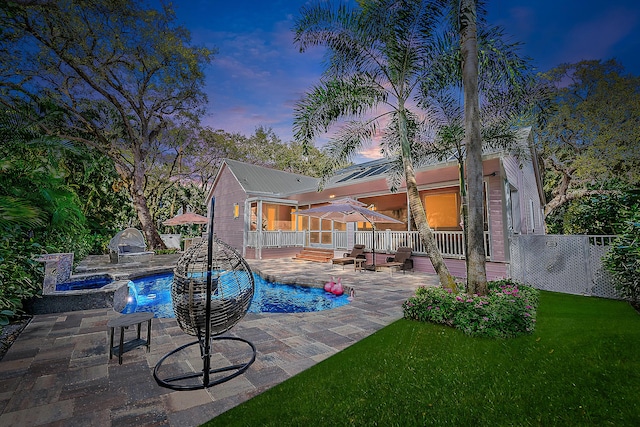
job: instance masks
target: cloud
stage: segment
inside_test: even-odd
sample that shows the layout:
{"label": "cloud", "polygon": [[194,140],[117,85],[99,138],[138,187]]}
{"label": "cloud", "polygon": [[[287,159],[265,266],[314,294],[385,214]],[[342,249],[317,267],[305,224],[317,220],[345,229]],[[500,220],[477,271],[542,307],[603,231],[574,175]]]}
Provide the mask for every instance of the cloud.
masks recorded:
{"label": "cloud", "polygon": [[292,140],[293,113],[295,104],[312,85],[319,80],[321,72],[320,65],[322,53],[321,49],[312,49],[302,55],[294,45],[292,31],[293,17],[283,12],[281,20],[272,22],[267,29],[258,28],[218,31],[203,29],[193,32],[194,40],[207,40],[209,44],[216,46],[218,53],[206,71],[206,90],[209,98],[208,115],[203,120],[204,124],[231,132],[239,132],[250,136],[258,126],[271,127],[284,142]]}

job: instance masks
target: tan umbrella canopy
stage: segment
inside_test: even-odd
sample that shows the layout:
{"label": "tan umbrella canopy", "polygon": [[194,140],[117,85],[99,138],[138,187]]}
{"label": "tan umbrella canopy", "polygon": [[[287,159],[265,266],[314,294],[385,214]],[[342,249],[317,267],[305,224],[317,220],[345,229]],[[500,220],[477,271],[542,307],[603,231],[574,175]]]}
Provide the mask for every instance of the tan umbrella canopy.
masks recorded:
{"label": "tan umbrella canopy", "polygon": [[365,204],[351,198],[345,198],[330,202],[328,205],[302,210],[298,210],[294,213],[301,215],[307,215],[323,219],[328,219],[340,222],[353,222],[368,221],[372,226],[372,247],[373,265],[375,271],[375,223],[404,223],[401,221],[393,218],[367,208]]}
{"label": "tan umbrella canopy", "polygon": [[186,213],[177,215],[163,222],[164,225],[169,226],[175,226],[193,224],[208,224],[208,218],[204,216],[198,214],[194,212],[188,212]]}

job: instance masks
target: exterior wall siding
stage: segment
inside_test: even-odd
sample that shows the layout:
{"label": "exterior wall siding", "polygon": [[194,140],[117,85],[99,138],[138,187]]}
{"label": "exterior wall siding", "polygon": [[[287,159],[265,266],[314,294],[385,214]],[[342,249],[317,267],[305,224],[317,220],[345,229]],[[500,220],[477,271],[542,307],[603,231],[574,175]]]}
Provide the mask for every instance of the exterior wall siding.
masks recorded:
{"label": "exterior wall siding", "polygon": [[505,235],[504,219],[504,205],[503,180],[499,173],[494,176],[489,176],[485,179],[487,183],[488,201],[489,227],[491,244],[491,250],[490,259],[493,261],[505,261],[507,252]]}
{"label": "exterior wall siding", "polygon": [[544,220],[542,216],[542,207],[538,191],[535,172],[532,161],[529,159],[519,162],[515,157],[505,157],[502,162],[507,179],[518,191],[520,210],[520,230],[521,234],[544,234]]}
{"label": "exterior wall siding", "polygon": [[[244,225],[244,202],[247,197],[245,192],[231,172],[225,165],[218,176],[218,180],[213,191],[213,195],[216,199],[215,204],[214,232],[217,237],[237,250],[242,253]],[[238,218],[234,218],[234,206],[236,202],[239,206],[239,214]]]}

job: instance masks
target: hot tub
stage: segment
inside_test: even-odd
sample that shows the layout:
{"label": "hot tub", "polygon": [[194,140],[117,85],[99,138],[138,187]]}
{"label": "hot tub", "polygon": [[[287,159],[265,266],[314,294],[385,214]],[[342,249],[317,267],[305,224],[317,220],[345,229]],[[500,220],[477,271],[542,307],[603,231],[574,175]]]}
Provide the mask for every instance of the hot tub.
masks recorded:
{"label": "hot tub", "polygon": [[71,276],[69,281],[56,284],[55,291],[44,294],[40,297],[30,299],[25,306],[27,312],[34,314],[46,314],[103,308],[112,308],[119,313],[126,305],[129,292],[128,287],[129,280],[117,280],[111,274],[86,275]]}

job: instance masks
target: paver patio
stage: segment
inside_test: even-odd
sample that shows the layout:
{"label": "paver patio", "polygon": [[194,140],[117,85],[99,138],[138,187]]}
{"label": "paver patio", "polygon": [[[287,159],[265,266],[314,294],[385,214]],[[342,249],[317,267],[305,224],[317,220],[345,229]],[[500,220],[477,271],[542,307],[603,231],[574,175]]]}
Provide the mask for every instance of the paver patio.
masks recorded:
{"label": "paver patio", "polygon": [[[0,362],[0,426],[49,426],[134,426],[147,425],[170,426],[189,426],[198,425],[308,368],[402,317],[401,303],[420,285],[436,285],[437,277],[420,273],[355,272],[350,265],[344,269],[327,264],[282,260],[249,260],[250,266],[273,281],[322,284],[333,276],[342,278],[343,284],[355,288],[355,297],[350,304],[336,309],[312,313],[278,314],[248,314],[227,334],[250,340],[258,350],[256,360],[244,374],[227,382],[204,390],[174,391],[157,385],[152,375],[153,368],[162,356],[181,345],[194,341],[194,337],[184,334],[174,319],[153,319],[151,353],[146,353],[144,346],[125,353],[122,365],[118,365],[117,356],[109,361],[107,321],[120,315],[109,308],[35,316]],[[189,354],[185,363],[202,368],[196,345],[192,347],[194,354]],[[224,358],[225,352],[212,355],[212,365]]]}

